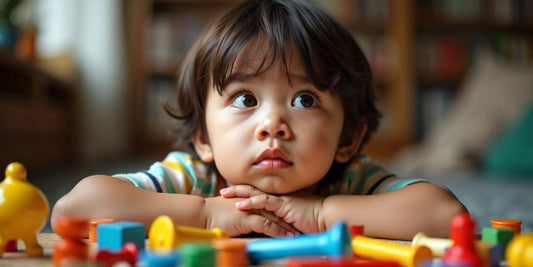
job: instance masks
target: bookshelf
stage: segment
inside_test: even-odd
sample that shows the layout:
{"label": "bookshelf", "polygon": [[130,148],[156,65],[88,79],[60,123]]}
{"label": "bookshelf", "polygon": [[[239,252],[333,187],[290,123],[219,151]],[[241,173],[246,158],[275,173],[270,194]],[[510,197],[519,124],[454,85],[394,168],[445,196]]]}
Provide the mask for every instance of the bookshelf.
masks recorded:
{"label": "bookshelf", "polygon": [[181,62],[189,48],[204,27],[217,16],[228,10],[241,1],[236,0],[133,0],[126,2],[126,12],[128,45],[129,73],[128,78],[132,116],[131,124],[135,140],[136,152],[141,154],[163,156],[170,151],[172,141],[168,134],[172,126],[172,121],[162,108],[162,101],[167,98],[170,103],[176,98],[174,86]]}
{"label": "bookshelf", "polygon": [[432,127],[444,118],[454,101],[455,96],[459,93],[461,83],[479,50],[489,48],[499,57],[507,61],[526,64],[533,62],[533,0],[476,0],[454,1],[416,0],[416,39],[415,54],[416,62],[414,66],[416,70],[415,91],[417,107],[416,128],[415,139],[423,138]]}
{"label": "bookshelf", "polygon": [[5,51],[0,50],[0,167],[5,168],[10,162],[17,161],[22,163],[29,169],[40,169],[73,161],[77,155],[76,147],[77,127],[78,121],[76,109],[77,103],[77,96],[75,84],[61,80],[40,69],[33,62],[20,60]]}
{"label": "bookshelf", "polygon": [[[364,151],[375,158],[385,160],[405,145],[421,139],[433,124],[443,117],[457,92],[457,88],[468,69],[472,56],[481,45],[490,45],[501,54],[515,61],[532,62],[533,0],[453,0],[447,1],[425,0],[310,0],[334,16],[351,31],[370,61],[375,80],[374,84],[378,99],[378,106],[384,115],[380,128]],[[164,114],[160,103],[162,98],[174,99],[174,81],[184,54],[201,29],[216,16],[242,1],[240,0],[136,0],[127,2],[129,70],[133,130],[139,152],[163,155],[168,151],[171,140],[164,136],[171,122]]]}

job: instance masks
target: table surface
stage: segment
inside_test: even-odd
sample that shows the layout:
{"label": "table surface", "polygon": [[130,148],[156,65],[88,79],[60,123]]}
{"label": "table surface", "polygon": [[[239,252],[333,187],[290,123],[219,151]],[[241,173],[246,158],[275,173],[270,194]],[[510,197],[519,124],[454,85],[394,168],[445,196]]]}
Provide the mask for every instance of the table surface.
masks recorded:
{"label": "table surface", "polygon": [[43,247],[44,251],[44,255],[40,257],[29,257],[26,253],[24,243],[19,239],[18,244],[19,252],[5,252],[0,260],[0,266],[7,266],[11,265],[18,266],[53,266],[51,258],[52,253],[55,242],[61,239],[57,234],[53,233],[38,233],[38,240],[39,244]]}
{"label": "table surface", "polygon": [[[54,266],[51,258],[53,251],[54,244],[61,239],[57,234],[53,233],[38,233],[38,243],[42,246],[44,251],[44,255],[40,257],[29,257],[26,253],[24,244],[20,239],[18,242],[18,252],[5,252],[0,260],[0,266],[38,266],[36,267],[45,266]],[[284,260],[280,260],[276,261],[265,262],[259,266],[270,266],[275,267],[280,266],[284,266]],[[89,244],[89,253],[94,253],[96,250],[96,244],[88,242]]]}

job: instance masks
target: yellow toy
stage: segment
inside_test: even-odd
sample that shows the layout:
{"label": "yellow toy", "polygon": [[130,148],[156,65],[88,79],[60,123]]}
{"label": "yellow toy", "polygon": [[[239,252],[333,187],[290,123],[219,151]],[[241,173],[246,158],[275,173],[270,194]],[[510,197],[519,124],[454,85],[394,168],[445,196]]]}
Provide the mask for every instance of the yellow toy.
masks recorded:
{"label": "yellow toy", "polygon": [[6,243],[10,240],[22,239],[25,243],[26,251],[29,256],[43,256],[43,248],[37,243],[37,234],[44,226],[49,214],[49,204],[45,196],[41,191],[26,180],[26,169],[22,164],[14,162],[8,165],[5,171],[5,178],[0,184],[0,257],[2,257]]}
{"label": "yellow toy", "polygon": [[509,267],[533,266],[533,234],[521,234],[514,237],[509,244],[506,250],[506,259]]}
{"label": "yellow toy", "polygon": [[432,260],[433,255],[430,249],[424,245],[411,246],[406,244],[395,243],[363,236],[361,235],[356,235],[352,240],[352,245],[354,253],[357,255],[372,259],[383,260],[392,260],[398,262],[402,265],[411,267],[418,266],[421,262]]}
{"label": "yellow toy", "polygon": [[193,242],[204,241],[209,242],[214,239],[229,238],[229,235],[224,230],[217,228],[211,230],[207,230],[199,228],[180,226],[175,226],[171,218],[165,215],[161,215],[155,219],[150,228],[148,236],[149,240],[149,246],[151,249],[170,250],[178,248],[184,243],[189,242]]}

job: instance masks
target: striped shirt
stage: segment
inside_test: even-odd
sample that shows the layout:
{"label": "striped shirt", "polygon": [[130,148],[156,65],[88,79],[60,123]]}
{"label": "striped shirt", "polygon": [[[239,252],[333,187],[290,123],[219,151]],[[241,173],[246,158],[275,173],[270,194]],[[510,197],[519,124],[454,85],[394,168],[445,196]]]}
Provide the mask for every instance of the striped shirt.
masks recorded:
{"label": "striped shirt", "polygon": [[[125,173],[113,175],[115,177],[127,180],[136,186],[143,189],[163,193],[176,193],[196,195],[204,197],[213,197],[218,193],[217,186],[217,178],[215,173],[208,175],[208,166],[204,163],[195,159],[189,154],[182,152],[171,152],[163,161],[152,164],[148,170],[131,173]],[[348,166],[344,173],[342,178],[335,183],[330,185],[329,190],[329,195],[366,195],[377,194],[391,191],[414,183],[426,181],[422,179],[411,179],[399,178],[394,175],[383,168],[373,163],[368,156],[362,155],[352,161]]]}

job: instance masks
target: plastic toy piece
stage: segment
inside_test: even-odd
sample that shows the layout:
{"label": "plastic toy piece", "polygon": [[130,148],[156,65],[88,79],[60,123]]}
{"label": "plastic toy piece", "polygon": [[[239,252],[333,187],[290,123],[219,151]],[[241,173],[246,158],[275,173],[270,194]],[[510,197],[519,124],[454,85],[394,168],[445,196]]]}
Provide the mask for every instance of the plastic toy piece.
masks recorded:
{"label": "plastic toy piece", "polygon": [[248,255],[246,250],[246,246],[247,242],[243,240],[235,239],[221,239],[212,241],[212,245],[217,251],[216,261],[217,263],[217,267],[243,267],[248,266]]}
{"label": "plastic toy piece", "polygon": [[57,234],[63,238],[63,239],[55,243],[54,247],[53,258],[54,266],[61,266],[85,262],[88,260],[88,244],[83,239],[88,230],[88,220],[77,218],[68,218],[66,217],[58,219],[55,230]]}
{"label": "plastic toy piece", "polygon": [[309,257],[290,257],[286,259],[285,267],[400,267],[400,264],[394,261],[379,261],[363,259],[342,257],[327,257],[311,256]]}
{"label": "plastic toy piece", "polygon": [[475,242],[475,248],[477,253],[484,263],[488,263],[487,267],[488,266],[494,267],[498,267],[500,266],[500,262],[504,259],[504,251],[502,250],[502,246],[499,244],[483,242],[479,240]]}
{"label": "plastic toy piece", "polygon": [[339,222],[327,231],[322,233],[309,235],[304,235],[293,238],[282,238],[259,240],[249,242],[247,248],[250,260],[255,263],[265,260],[276,259],[292,256],[303,256],[316,255],[353,257],[353,254],[350,242],[350,234],[348,228],[345,223]]}
{"label": "plastic toy piece", "polygon": [[49,214],[49,204],[44,194],[36,187],[29,183],[26,179],[27,172],[24,166],[19,163],[15,162],[8,165],[5,171],[5,178],[0,184],[0,230],[0,257],[2,257],[6,243],[10,240],[20,239],[24,241],[28,256],[43,256],[43,248],[38,244],[37,235],[45,225]]}
{"label": "plastic toy piece", "polygon": [[[432,252],[435,257],[440,257],[444,255],[445,251],[453,245],[453,241],[451,239],[439,238],[434,238],[428,237],[423,233],[417,233],[414,237],[410,245],[424,245],[430,248]],[[475,247],[476,251],[481,258],[486,262],[496,263],[496,267],[503,258],[502,252],[501,245],[494,242],[489,242],[475,241]],[[513,232],[511,230],[507,229],[508,231]]]}
{"label": "plastic toy piece", "polygon": [[523,234],[516,236],[512,239],[507,248],[506,253],[506,259],[509,267],[533,266],[533,234]]}
{"label": "plastic toy piece", "polygon": [[442,262],[446,265],[459,266],[466,266],[479,267],[484,266],[483,260],[479,257],[474,248],[475,230],[475,223],[468,213],[464,212],[454,216],[451,221],[451,239],[453,240],[453,244],[447,251],[442,258]]}
{"label": "plastic toy piece", "polygon": [[180,259],[180,255],[175,251],[169,251],[164,253],[145,250],[141,254],[141,258],[142,266],[149,267],[175,267],[179,265]]}
{"label": "plastic toy piece", "polygon": [[350,233],[352,238],[358,235],[364,235],[364,225],[350,225],[349,228]]}
{"label": "plastic toy piece", "polygon": [[18,250],[17,240],[9,240],[6,244],[4,248],[4,252],[17,252]]}
{"label": "plastic toy piece", "polygon": [[372,259],[381,260],[390,260],[398,262],[402,265],[407,266],[416,266],[421,262],[433,258],[433,255],[431,251],[428,247],[423,245],[413,246],[381,240],[363,236],[357,236],[352,239],[352,244],[353,250],[356,255]]}
{"label": "plastic toy piece", "polygon": [[115,220],[110,218],[103,218],[99,219],[89,220],[89,241],[95,243],[93,242],[97,242],[97,226],[100,224],[104,223],[108,223],[115,222]]}
{"label": "plastic toy piece", "polygon": [[481,240],[484,242],[499,244],[501,247],[501,258],[505,257],[504,253],[509,243],[512,239],[514,235],[514,231],[512,229],[508,228],[490,228],[486,227],[482,229],[482,235]]}
{"label": "plastic toy piece", "polygon": [[143,250],[145,243],[145,229],[144,224],[136,222],[122,221],[117,222],[100,224],[97,227],[97,234],[98,238],[97,242],[99,250],[109,250],[113,252],[120,251],[123,245],[128,242],[132,242],[136,244],[139,249]]}
{"label": "plastic toy piece", "polygon": [[439,257],[443,255],[446,249],[452,246],[453,242],[451,239],[439,238],[433,238],[429,237],[423,233],[421,232],[420,232],[413,237],[411,244],[412,246],[423,245],[424,245],[430,248],[434,256]]}
{"label": "plastic toy piece", "polygon": [[217,228],[210,230],[199,228],[180,226],[175,226],[171,218],[165,215],[161,215],[155,219],[150,228],[148,236],[149,240],[149,248],[161,250],[170,250],[180,248],[181,244],[188,242],[204,241],[209,242],[214,239],[229,238],[229,235],[224,230]]}
{"label": "plastic toy piece", "polygon": [[521,233],[521,222],[520,220],[512,219],[492,219],[491,222],[493,228],[509,228],[513,230],[514,231],[514,235],[516,236]]}
{"label": "plastic toy piece", "polygon": [[215,267],[215,256],[216,252],[213,247],[206,243],[187,243],[182,245],[180,250],[182,259],[181,260],[181,267]]}
{"label": "plastic toy piece", "polygon": [[121,262],[125,262],[133,266],[136,264],[138,258],[139,250],[138,246],[132,242],[126,242],[122,248],[121,251],[114,253],[107,250],[99,250],[94,257],[93,261],[100,264],[104,264],[109,267],[114,266],[115,263]]}

